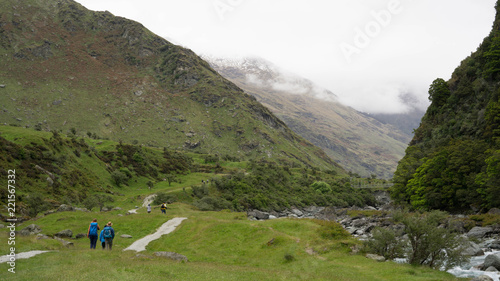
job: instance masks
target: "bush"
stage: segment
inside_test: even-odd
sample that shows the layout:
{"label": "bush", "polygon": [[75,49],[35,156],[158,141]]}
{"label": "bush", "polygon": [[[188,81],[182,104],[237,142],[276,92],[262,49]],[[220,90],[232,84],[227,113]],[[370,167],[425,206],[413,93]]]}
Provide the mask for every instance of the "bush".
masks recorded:
{"label": "bush", "polygon": [[28,209],[28,215],[31,217],[36,217],[37,214],[44,211],[48,210],[50,208],[50,204],[46,201],[45,201],[43,196],[39,193],[34,193],[27,195],[24,200],[27,205],[29,206]]}
{"label": "bush", "polygon": [[126,184],[128,183],[128,179],[127,175],[119,171],[116,170],[112,172],[111,177],[113,182],[119,187],[122,185],[120,184]]}
{"label": "bush", "polygon": [[417,265],[426,265],[430,267],[438,269],[444,267],[447,269],[465,262],[466,258],[462,255],[465,245],[464,240],[457,234],[446,228],[439,226],[446,219],[446,213],[439,211],[432,211],[434,212],[419,214],[411,214],[399,212],[394,215],[395,220],[401,222],[404,226],[404,230],[408,237],[407,257],[410,264]]}
{"label": "bush", "polygon": [[375,228],[372,232],[372,239],[365,242],[365,246],[368,252],[375,253],[379,255],[383,256],[387,259],[391,260],[396,258],[400,258],[404,257],[404,249],[405,243],[400,237],[402,233],[397,233],[393,229],[385,228]]}
{"label": "bush", "polygon": [[155,198],[153,202],[154,205],[159,205],[165,202],[169,204],[173,203],[177,201],[177,197],[176,196],[172,194],[168,194],[163,192],[159,192]]}

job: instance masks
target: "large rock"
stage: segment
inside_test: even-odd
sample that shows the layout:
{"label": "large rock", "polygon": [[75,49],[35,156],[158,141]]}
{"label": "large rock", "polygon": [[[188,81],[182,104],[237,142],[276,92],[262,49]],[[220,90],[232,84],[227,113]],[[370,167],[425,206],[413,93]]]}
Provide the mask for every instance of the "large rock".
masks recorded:
{"label": "large rock", "polygon": [[155,252],[154,255],[158,257],[162,257],[167,258],[178,261],[182,261],[187,262],[188,260],[189,259],[185,256],[174,252]]}
{"label": "large rock", "polygon": [[69,241],[67,241],[63,239],[58,237],[54,237],[54,239],[59,241],[64,245],[62,246],[69,247],[73,247],[74,245],[74,243]]}
{"label": "large rock", "polygon": [[56,237],[62,238],[64,237],[71,238],[73,235],[72,231],[69,229],[65,229],[67,230],[63,230],[53,235]]}
{"label": "large rock", "polygon": [[495,253],[497,254],[491,254],[487,256],[486,257],[484,263],[482,267],[483,270],[488,268],[491,267],[495,267],[496,269],[500,269],[500,253]]}
{"label": "large rock", "polygon": [[493,208],[489,210],[488,213],[488,214],[499,215],[500,215],[500,209],[498,208]]}
{"label": "large rock", "polygon": [[483,238],[490,234],[494,232],[493,228],[491,227],[473,227],[466,235],[470,238]]}
{"label": "large rock", "polygon": [[19,233],[24,236],[34,235],[39,233],[41,232],[41,228],[37,225],[33,224],[31,224],[21,230]]}
{"label": "large rock", "polygon": [[249,211],[247,214],[247,215],[255,218],[261,220],[265,220],[269,219],[269,215],[270,214],[266,213],[256,210],[252,211]]}
{"label": "large rock", "polygon": [[69,205],[63,204],[59,206],[57,210],[57,212],[73,211],[74,211],[74,208],[71,206]]}
{"label": "large rock", "polygon": [[470,241],[468,246],[462,253],[463,255],[468,256],[479,256],[484,255],[484,251],[475,243],[471,241]]}
{"label": "large rock", "polygon": [[382,256],[374,254],[366,254],[366,258],[367,258],[380,262],[384,262],[385,260],[386,259]]}

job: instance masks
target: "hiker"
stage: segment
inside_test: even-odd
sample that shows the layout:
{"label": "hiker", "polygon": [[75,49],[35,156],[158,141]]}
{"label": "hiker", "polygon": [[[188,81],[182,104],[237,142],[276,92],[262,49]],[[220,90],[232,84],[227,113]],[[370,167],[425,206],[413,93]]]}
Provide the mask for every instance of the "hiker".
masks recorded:
{"label": "hiker", "polygon": [[94,218],[92,222],[90,224],[88,230],[87,236],[90,240],[90,249],[95,249],[98,237],[97,231],[101,229],[100,228],[97,222],[97,219]]}
{"label": "hiker", "polygon": [[112,248],[113,238],[114,240],[115,234],[114,230],[112,227],[112,223],[113,222],[109,221],[103,230],[102,235],[104,237],[105,243],[105,248],[109,250],[113,249]]}
{"label": "hiker", "polygon": [[101,243],[102,248],[104,251],[105,247],[105,239],[103,235],[104,230],[105,229],[101,230],[100,234],[99,239]]}
{"label": "hiker", "polygon": [[166,211],[167,207],[165,201],[161,206],[161,212],[164,214],[166,214]]}
{"label": "hiker", "polygon": [[149,203],[147,207],[147,212],[150,213],[151,213],[151,207]]}

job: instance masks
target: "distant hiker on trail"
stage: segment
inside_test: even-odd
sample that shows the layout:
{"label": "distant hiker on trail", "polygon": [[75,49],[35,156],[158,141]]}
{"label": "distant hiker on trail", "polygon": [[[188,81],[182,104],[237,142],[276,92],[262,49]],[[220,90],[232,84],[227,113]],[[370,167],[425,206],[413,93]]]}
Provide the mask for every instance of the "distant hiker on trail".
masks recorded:
{"label": "distant hiker on trail", "polygon": [[161,208],[160,208],[162,213],[165,214],[166,214],[166,211],[167,207],[165,201],[163,204],[162,202]]}
{"label": "distant hiker on trail", "polygon": [[102,248],[104,251],[105,247],[105,239],[103,235],[104,230],[105,229],[101,230],[100,234],[99,239],[101,243]]}
{"label": "distant hiker on trail", "polygon": [[151,207],[149,203],[147,207],[147,212],[150,213],[151,213]]}
{"label": "distant hiker on trail", "polygon": [[115,236],[115,233],[113,227],[112,229],[112,224],[110,220],[104,228],[102,234],[103,238],[104,236],[105,244],[105,248],[109,250],[113,249],[112,248],[113,240]]}
{"label": "distant hiker on trail", "polygon": [[96,248],[96,244],[98,239],[98,235],[97,231],[101,229],[100,228],[97,222],[97,219],[93,219],[89,226],[87,236],[90,240],[90,249],[94,249]]}

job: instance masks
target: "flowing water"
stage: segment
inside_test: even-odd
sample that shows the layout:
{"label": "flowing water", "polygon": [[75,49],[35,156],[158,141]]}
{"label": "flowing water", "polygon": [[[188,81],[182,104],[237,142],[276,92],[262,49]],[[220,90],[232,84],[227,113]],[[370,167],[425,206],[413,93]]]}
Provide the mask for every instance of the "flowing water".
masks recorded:
{"label": "flowing water", "polygon": [[495,281],[500,281],[500,274],[495,272],[487,272],[479,270],[476,267],[484,262],[487,255],[494,254],[500,252],[500,251],[491,251],[489,252],[485,252],[485,255],[474,257],[471,258],[469,263],[464,265],[460,267],[456,267],[447,271],[448,272],[458,277],[467,278],[471,278],[479,276],[484,275],[490,276]]}

